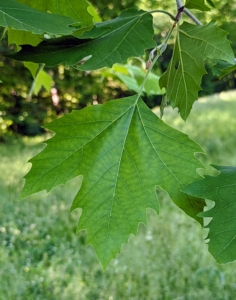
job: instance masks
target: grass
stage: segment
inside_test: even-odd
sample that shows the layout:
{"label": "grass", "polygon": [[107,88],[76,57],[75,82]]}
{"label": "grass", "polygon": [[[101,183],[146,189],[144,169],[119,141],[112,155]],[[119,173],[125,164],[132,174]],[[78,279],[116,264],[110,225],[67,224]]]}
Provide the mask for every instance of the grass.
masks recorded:
{"label": "grass", "polygon": [[[85,246],[86,233],[75,234],[79,211],[69,213],[70,205],[77,189],[78,179],[71,181],[64,187],[60,186],[47,195],[43,192],[32,196],[21,202],[17,202],[23,183],[23,177],[30,167],[27,160],[38,152],[41,147],[38,139],[25,139],[6,144],[0,144],[0,300],[36,300],[67,300],[71,299],[88,300],[112,300],[116,299],[145,300],[169,299],[187,300],[236,299],[236,272],[235,263],[224,265],[218,265],[208,252],[204,239],[206,232],[193,220],[188,217],[171,202],[164,192],[160,192],[161,213],[157,216],[152,210],[148,211],[148,226],[140,224],[137,237],[131,236],[128,244],[122,247],[122,252],[110,264],[104,273],[91,246]],[[194,105],[194,109],[188,121],[184,122],[168,107],[163,119],[169,124],[185,132],[206,150],[207,156],[199,155],[200,159],[207,165],[207,171],[213,174],[213,169],[208,165],[211,163],[227,165],[236,165],[235,149],[236,145],[236,93],[233,92],[203,99]]]}

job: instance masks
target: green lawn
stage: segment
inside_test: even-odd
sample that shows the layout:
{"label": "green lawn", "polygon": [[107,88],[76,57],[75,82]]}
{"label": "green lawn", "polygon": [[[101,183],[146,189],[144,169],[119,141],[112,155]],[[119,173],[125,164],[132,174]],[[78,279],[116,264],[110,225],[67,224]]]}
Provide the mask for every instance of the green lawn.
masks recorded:
{"label": "green lawn", "polygon": [[[38,145],[39,137],[0,145],[0,293],[0,299],[45,300],[97,299],[102,300],[129,299],[142,300],[167,299],[190,300],[199,299],[203,300],[236,299],[236,263],[225,265],[218,265],[208,252],[204,239],[206,232],[193,220],[188,217],[171,202],[164,192],[159,193],[161,211],[159,217],[152,211],[148,211],[148,226],[140,224],[137,237],[131,236],[128,244],[122,247],[122,252],[110,264],[104,273],[91,246],[85,246],[86,233],[75,234],[79,211],[70,214],[70,205],[77,188],[78,178],[68,183],[66,187],[59,186],[47,195],[43,192],[32,196],[21,202],[17,201],[24,181],[23,177],[30,167],[26,161],[43,147]],[[203,147],[208,156],[197,155],[207,166],[208,173],[215,173],[209,164],[236,165],[236,117],[236,93],[231,92],[203,99],[195,105],[190,119],[185,123],[168,107],[164,119],[169,124],[185,132]]]}

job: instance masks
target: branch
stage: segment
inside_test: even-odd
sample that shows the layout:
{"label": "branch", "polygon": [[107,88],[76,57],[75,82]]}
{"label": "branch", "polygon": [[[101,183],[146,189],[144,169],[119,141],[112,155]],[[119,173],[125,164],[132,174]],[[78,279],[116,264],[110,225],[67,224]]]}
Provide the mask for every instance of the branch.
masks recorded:
{"label": "branch", "polygon": [[202,24],[189,10],[183,6],[182,1],[180,0],[176,0],[177,7],[178,11],[183,7],[185,8],[183,8],[183,12],[187,15],[198,25],[202,25]]}
{"label": "branch", "polygon": [[189,11],[186,7],[185,9],[184,7],[183,12],[185,12],[185,14],[189,16],[197,25],[202,25],[202,23]]}

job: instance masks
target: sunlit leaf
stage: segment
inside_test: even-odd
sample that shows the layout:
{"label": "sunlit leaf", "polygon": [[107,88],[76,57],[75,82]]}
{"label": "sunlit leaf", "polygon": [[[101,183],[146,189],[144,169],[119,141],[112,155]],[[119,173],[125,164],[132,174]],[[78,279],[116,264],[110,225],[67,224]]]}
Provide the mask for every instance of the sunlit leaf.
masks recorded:
{"label": "sunlit leaf", "polygon": [[72,210],[81,207],[82,215],[79,221],[78,230],[86,229],[88,233],[87,243],[92,244],[104,268],[109,262],[120,250],[122,244],[127,242],[130,234],[136,234],[139,222],[146,222],[146,208],[149,207],[158,212],[159,207],[154,186],[158,186],[166,190],[173,201],[188,214],[199,221],[197,214],[202,211],[205,204],[204,200],[190,197],[180,191],[186,185],[200,178],[195,169],[203,166],[193,153],[203,150],[184,134],[168,126],[162,121],[136,96],[108,102],[103,105],[90,106],[80,111],[74,111],[44,127],[56,133],[54,137],[47,141],[47,147],[30,161],[33,165],[31,170],[26,176],[26,181],[21,198],[45,189],[48,191],[60,184],[64,184],[69,180],[79,175],[83,175],[83,182],[80,190],[73,201]]}

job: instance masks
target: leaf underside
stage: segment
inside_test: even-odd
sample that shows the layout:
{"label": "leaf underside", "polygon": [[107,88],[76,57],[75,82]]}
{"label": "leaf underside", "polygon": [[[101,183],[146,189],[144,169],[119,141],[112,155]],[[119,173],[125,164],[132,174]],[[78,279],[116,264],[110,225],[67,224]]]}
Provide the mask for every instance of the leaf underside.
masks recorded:
{"label": "leaf underside", "polygon": [[186,120],[191,110],[193,104],[198,98],[198,93],[201,89],[200,85],[202,80],[202,76],[206,73],[204,65],[204,60],[207,58],[225,61],[232,65],[234,64],[234,55],[229,42],[226,38],[227,34],[226,32],[220,29],[212,22],[203,26],[192,25],[185,22],[180,27],[177,36],[175,44],[173,56],[167,70],[160,79],[160,86],[166,89],[167,100],[170,102],[173,108],[178,108],[181,116],[184,120]]}
{"label": "leaf underside", "polygon": [[189,215],[198,221],[203,220],[196,215],[202,211],[206,201],[199,198],[191,197],[181,192],[184,187],[200,177],[196,172],[196,168],[201,168],[203,164],[194,156],[194,152],[202,152],[202,149],[184,134],[168,126],[162,121],[136,96],[108,102],[102,105],[91,106],[79,111],[74,111],[44,127],[55,132],[55,136],[47,141],[47,147],[40,153],[30,160],[32,167],[30,171],[26,176],[26,182],[20,198],[24,198],[43,189],[49,191],[60,184],[64,184],[71,179],[82,174],[83,178],[82,186],[75,198],[71,209],[82,208],[82,215],[79,221],[78,230],[87,230],[87,243],[92,244],[104,268],[119,251],[123,243],[127,243],[130,233],[136,234],[139,222],[146,223],[146,208],[150,207],[158,213],[159,207],[154,186],[158,186],[167,191],[172,200]]}
{"label": "leaf underside", "polygon": [[[84,59],[83,63],[75,67],[81,70],[93,70],[105,67],[110,67],[115,63],[124,63],[130,57],[143,55],[145,49],[156,47],[153,38],[153,33],[152,15],[147,12],[134,9],[122,11],[119,17],[111,21],[101,24],[79,38],[71,37],[65,37],[42,42],[36,47],[26,46],[22,46],[22,50],[14,55],[8,56],[14,59],[24,61],[30,61],[38,63],[43,63],[47,66],[54,66],[62,63],[73,66],[79,63]],[[96,38],[91,40],[91,36]]]}
{"label": "leaf underside", "polygon": [[70,26],[77,21],[68,17],[42,12],[18,2],[14,0],[8,0],[6,1],[0,1],[0,26],[12,28],[16,30],[20,30],[30,32],[36,34],[42,34],[46,33],[59,35],[57,34],[72,34],[76,29]]}
{"label": "leaf underside", "polygon": [[185,192],[197,197],[202,197],[206,199],[212,200],[215,202],[215,206],[211,209],[200,214],[203,217],[211,217],[212,219],[206,227],[209,228],[209,233],[207,238],[210,239],[209,244],[209,250],[218,263],[227,263],[236,260],[236,167],[227,167],[213,166],[221,172],[217,177],[207,176],[202,180],[194,182],[184,189]]}

